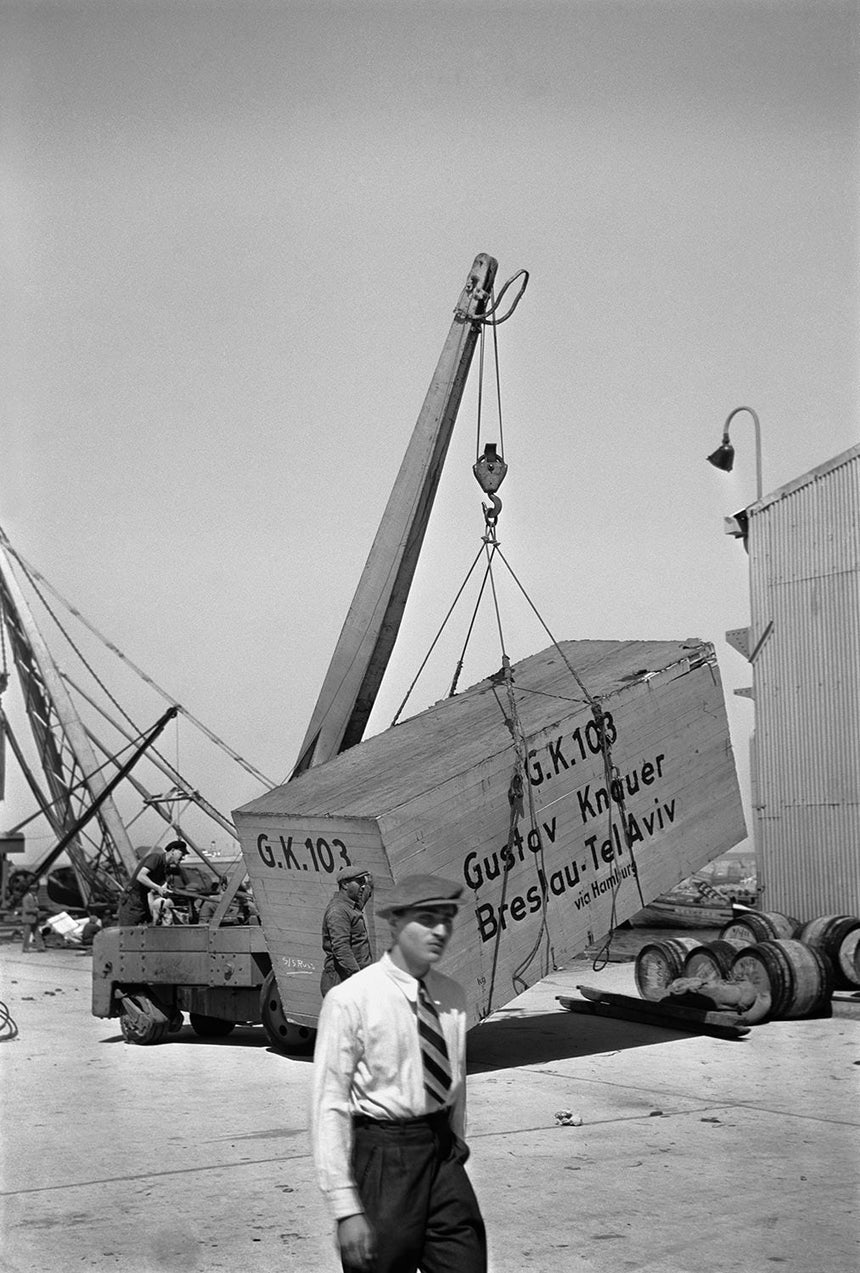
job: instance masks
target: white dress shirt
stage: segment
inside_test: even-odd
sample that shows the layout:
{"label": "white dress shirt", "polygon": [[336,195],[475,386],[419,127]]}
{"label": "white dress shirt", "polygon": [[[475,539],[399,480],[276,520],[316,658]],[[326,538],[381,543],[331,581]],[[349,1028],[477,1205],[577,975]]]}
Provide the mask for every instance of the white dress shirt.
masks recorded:
{"label": "white dress shirt", "polygon": [[[311,1120],[311,1141],[319,1184],[337,1220],[363,1211],[351,1169],[352,1117],[357,1114],[380,1120],[417,1118],[429,1113],[416,1015],[418,980],[392,962],[389,954],[330,990],[323,1001],[315,1046]],[[455,1137],[465,1139],[465,1086],[466,1003],[463,987],[443,974],[431,969],[423,981],[437,1010],[451,1063],[450,1120]]]}

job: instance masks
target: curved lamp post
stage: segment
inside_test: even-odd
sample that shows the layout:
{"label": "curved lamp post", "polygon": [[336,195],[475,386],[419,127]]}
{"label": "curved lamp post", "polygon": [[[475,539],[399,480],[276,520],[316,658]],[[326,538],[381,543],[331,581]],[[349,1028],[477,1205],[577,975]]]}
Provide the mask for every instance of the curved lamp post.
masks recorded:
{"label": "curved lamp post", "polygon": [[707,457],[708,461],[716,467],[728,473],[732,470],[735,452],[729,438],[729,426],[733,418],[740,412],[748,412],[753,419],[755,430],[756,462],[757,492],[757,500],[761,500],[762,492],[761,435],[759,418],[753,409],[745,406],[740,406],[731,412],[725,422],[721,444],[712,454]]}

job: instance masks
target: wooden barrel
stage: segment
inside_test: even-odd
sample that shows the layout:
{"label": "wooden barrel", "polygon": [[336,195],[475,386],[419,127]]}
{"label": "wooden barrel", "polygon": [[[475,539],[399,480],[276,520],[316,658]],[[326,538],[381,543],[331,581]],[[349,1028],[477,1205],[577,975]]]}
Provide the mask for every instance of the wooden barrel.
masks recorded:
{"label": "wooden barrel", "polygon": [[[823,954],[830,962],[833,968],[836,985],[843,989],[859,984],[855,979],[855,964],[856,940],[853,948],[847,939],[856,933],[860,933],[860,918],[853,916],[832,915],[819,917],[803,925],[798,935],[798,939]],[[841,956],[842,945],[846,944],[846,957],[844,963]]]}
{"label": "wooden barrel", "polygon": [[685,957],[701,943],[696,938],[671,938],[664,940],[645,944],[637,955],[635,963],[635,980],[640,996],[647,1000],[656,1001],[663,998],[668,984],[683,975]]}
{"label": "wooden barrel", "polygon": [[760,913],[766,916],[775,927],[777,939],[799,939],[798,935],[803,925],[801,921],[794,917],[780,912],[768,911]]}
{"label": "wooden barrel", "polygon": [[850,930],[841,943],[838,954],[838,971],[851,989],[860,987],[860,928]]}
{"label": "wooden barrel", "polygon": [[815,948],[793,939],[771,939],[756,943],[739,951],[733,961],[730,975],[732,980],[749,980],[761,994],[769,993],[771,1000],[770,1017],[788,1019],[822,1015],[829,1012],[833,984],[832,971],[828,960]]}
{"label": "wooden barrel", "polygon": [[796,937],[801,926],[798,920],[778,912],[747,911],[736,916],[720,930],[720,938],[740,940],[748,944],[768,940],[792,939]]}
{"label": "wooden barrel", "polygon": [[725,980],[729,977],[734,957],[748,943],[735,939],[718,939],[698,946],[688,953],[684,961],[683,978],[699,978],[709,981]]}

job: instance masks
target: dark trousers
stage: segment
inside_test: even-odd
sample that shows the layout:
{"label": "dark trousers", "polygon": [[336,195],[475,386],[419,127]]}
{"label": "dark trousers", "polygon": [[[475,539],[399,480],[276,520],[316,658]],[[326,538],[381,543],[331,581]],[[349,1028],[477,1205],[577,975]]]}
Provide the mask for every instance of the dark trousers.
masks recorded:
{"label": "dark trousers", "polygon": [[122,893],[118,909],[117,923],[121,926],[128,926],[142,924],[150,924],[152,920],[146,902],[141,896],[139,890],[135,889],[135,891]]}
{"label": "dark trousers", "polygon": [[[449,1273],[485,1273],[487,1261],[485,1229],[479,1206],[464,1166],[466,1150],[454,1140],[446,1112],[422,1119],[388,1123],[359,1118],[354,1120],[353,1173],[367,1218],[375,1233],[377,1254],[372,1273]],[[344,1273],[352,1273],[352,1266],[343,1265]]]}

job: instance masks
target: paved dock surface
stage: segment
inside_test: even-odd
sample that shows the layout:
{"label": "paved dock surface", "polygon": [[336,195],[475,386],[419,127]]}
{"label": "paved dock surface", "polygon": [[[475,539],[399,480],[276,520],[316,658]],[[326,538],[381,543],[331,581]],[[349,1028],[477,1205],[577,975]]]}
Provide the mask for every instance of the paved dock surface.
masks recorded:
{"label": "paved dock surface", "polygon": [[[633,963],[616,949],[615,959],[596,973],[585,959],[553,974],[470,1034],[469,1120],[470,1172],[488,1224],[492,1273],[767,1273],[853,1273],[860,1268],[860,1007],[840,1004],[832,1018],[761,1025],[739,1042],[564,1012],[556,1000],[584,984],[634,994]],[[150,1049],[125,1045],[115,1023],[90,1016],[90,956],[62,948],[24,957],[14,945],[0,944],[0,997],[17,1025],[17,1038],[0,1043],[2,1094],[2,1256],[3,1273],[71,1273],[76,1270],[337,1273],[331,1226],[315,1184],[307,1135],[310,1062],[273,1053],[260,1028],[239,1028],[226,1040],[199,1040],[187,1026],[168,1043]],[[582,1119],[581,1126],[558,1125],[555,1114],[565,1109]]]}

